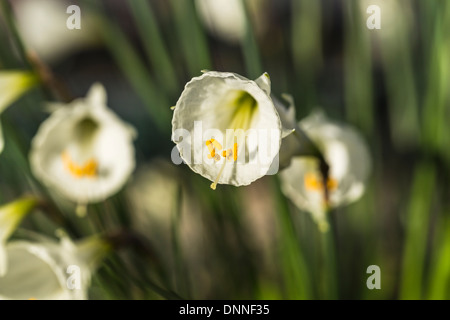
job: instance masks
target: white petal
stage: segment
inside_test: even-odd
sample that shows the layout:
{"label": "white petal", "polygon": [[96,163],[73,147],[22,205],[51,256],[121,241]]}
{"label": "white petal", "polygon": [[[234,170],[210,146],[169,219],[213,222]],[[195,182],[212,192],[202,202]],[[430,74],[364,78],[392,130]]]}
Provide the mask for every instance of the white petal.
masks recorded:
{"label": "white petal", "polygon": [[308,172],[317,172],[318,162],[315,158],[307,157],[295,157],[292,161],[289,167],[280,172],[280,176],[282,180],[282,189],[286,196],[299,208],[307,211],[313,214],[313,219],[320,222],[323,218],[326,210],[323,195],[321,190],[308,190],[305,186],[305,177]]}
{"label": "white petal", "polygon": [[244,39],[246,24],[245,14],[240,0],[216,0],[212,1],[208,0],[196,0],[196,8],[201,19],[201,20],[211,32],[222,38],[230,42],[238,42]]}
{"label": "white petal", "polygon": [[[95,237],[85,239],[76,245],[67,238],[63,237],[60,243],[52,241],[42,241],[35,243],[24,241],[11,242],[5,247],[8,258],[8,268],[6,274],[0,278],[0,299],[27,299],[48,300],[71,299],[86,299],[92,273],[111,248],[101,238]],[[80,288],[73,287],[69,284],[79,284]]]}
{"label": "white petal", "polygon": [[25,46],[31,51],[36,52],[38,56],[46,62],[55,62],[74,53],[89,47],[94,47],[100,45],[102,40],[95,30],[99,30],[95,15],[81,6],[81,29],[72,30],[66,27],[66,23],[72,14],[68,14],[67,11],[69,4],[59,0],[33,0],[31,1],[16,1],[14,4],[14,12],[17,19],[17,26]]}
{"label": "white petal", "polygon": [[4,148],[4,140],[3,135],[1,121],[0,124],[0,152],[1,154]]}
{"label": "white petal", "polygon": [[269,97],[271,93],[271,82],[269,74],[266,72],[265,71],[259,78],[255,80],[256,83]]}
{"label": "white petal", "polygon": [[106,91],[102,84],[98,83],[95,83],[90,89],[87,95],[87,99],[91,105],[92,106],[97,107],[102,106],[100,107],[106,106],[107,100],[107,96]]}
{"label": "white petal", "polygon": [[0,278],[4,276],[6,274],[7,270],[7,256],[5,248],[5,244],[0,242]]}
{"label": "white petal", "polygon": [[38,203],[36,198],[30,197],[24,197],[4,205],[0,206],[0,243],[5,243],[23,219]]}
{"label": "white petal", "polygon": [[16,71],[2,71],[0,74],[0,113],[2,113],[6,108],[34,85],[37,83],[36,78],[34,75],[28,72]]}
{"label": "white petal", "polygon": [[4,299],[18,299],[22,300],[35,299],[42,300],[65,299],[70,299],[72,294],[66,287],[64,272],[51,257],[47,251],[46,247],[25,242],[12,242],[6,246],[8,257],[8,270],[5,276],[0,278],[0,297]]}

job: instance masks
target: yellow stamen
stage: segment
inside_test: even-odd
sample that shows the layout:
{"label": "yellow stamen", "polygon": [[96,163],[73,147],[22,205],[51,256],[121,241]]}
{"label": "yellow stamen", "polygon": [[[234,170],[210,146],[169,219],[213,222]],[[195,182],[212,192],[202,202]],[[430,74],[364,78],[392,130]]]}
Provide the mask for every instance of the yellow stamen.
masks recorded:
{"label": "yellow stamen", "polygon": [[234,160],[232,161],[236,161],[237,159],[237,144],[235,144],[233,148],[233,149],[224,150],[222,153],[223,158],[224,157],[229,161]]}
{"label": "yellow stamen", "polygon": [[80,166],[74,163],[71,158],[68,152],[66,151],[64,152],[63,152],[61,156],[65,167],[73,176],[77,178],[90,177],[96,177],[97,175],[98,163],[93,159],[87,161],[84,165]]}
{"label": "yellow stamen", "polygon": [[220,160],[220,156],[218,155],[216,155],[216,149],[220,151],[222,148],[221,144],[218,142],[213,138],[211,140],[207,140],[206,142],[206,146],[207,146],[210,152],[210,153],[208,156],[209,160],[210,159],[214,158],[216,161]]}
{"label": "yellow stamen", "polygon": [[222,150],[222,147],[220,143],[218,142],[213,138],[210,140],[213,145],[214,145],[215,149],[220,150],[218,151]]}
{"label": "yellow stamen", "polygon": [[[319,191],[323,190],[323,185],[322,181],[318,179],[316,174],[310,172],[305,175],[304,180],[304,184],[306,189],[308,190],[315,191]],[[327,186],[328,190],[332,191],[336,189],[338,187],[338,183],[336,179],[329,178],[327,182]]]}
{"label": "yellow stamen", "polygon": [[229,150],[225,150],[222,152],[222,156],[227,158],[228,159],[232,154],[232,149],[227,149]]}
{"label": "yellow stamen", "polygon": [[233,161],[237,161],[238,151],[237,141],[237,137],[235,135],[234,140],[234,144],[232,150],[231,148],[225,151],[225,149],[222,154],[222,155],[228,159],[226,160],[230,160],[233,159]]}
{"label": "yellow stamen", "polygon": [[225,159],[224,161],[217,177],[215,180],[210,186],[212,190],[216,190],[216,187],[219,180],[222,174],[224,169],[227,162]]}
{"label": "yellow stamen", "polygon": [[215,153],[215,149],[213,148],[210,149],[210,154],[208,154],[208,159],[210,159],[214,158],[216,154]]}

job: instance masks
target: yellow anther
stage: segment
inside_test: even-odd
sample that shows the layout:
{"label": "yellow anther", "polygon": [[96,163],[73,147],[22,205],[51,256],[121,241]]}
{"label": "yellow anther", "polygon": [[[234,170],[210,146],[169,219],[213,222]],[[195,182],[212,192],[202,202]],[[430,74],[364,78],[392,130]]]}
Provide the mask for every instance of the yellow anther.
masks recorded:
{"label": "yellow anther", "polygon": [[69,171],[73,176],[77,178],[90,177],[96,177],[97,175],[98,163],[93,159],[87,161],[84,165],[80,166],[74,163],[71,158],[69,154],[65,151],[61,155],[65,169]]}
{"label": "yellow anther", "polygon": [[[322,191],[323,189],[323,185],[322,181],[318,179],[316,174],[310,172],[305,175],[304,179],[304,183],[305,187],[307,190],[316,191]],[[327,187],[330,191],[334,190],[338,187],[338,183],[336,179],[329,178],[327,182]]]}
{"label": "yellow anther", "polygon": [[210,141],[211,141],[211,142],[217,150],[220,150],[218,151],[222,150],[222,147],[220,143],[216,140],[212,138]]}
{"label": "yellow anther", "polygon": [[213,159],[213,157],[216,161],[220,160],[220,156],[218,155],[216,155],[216,149],[220,151],[222,148],[221,144],[216,141],[216,140],[212,138],[211,140],[207,140],[206,142],[206,146],[208,147],[210,153],[208,156],[209,159]]}

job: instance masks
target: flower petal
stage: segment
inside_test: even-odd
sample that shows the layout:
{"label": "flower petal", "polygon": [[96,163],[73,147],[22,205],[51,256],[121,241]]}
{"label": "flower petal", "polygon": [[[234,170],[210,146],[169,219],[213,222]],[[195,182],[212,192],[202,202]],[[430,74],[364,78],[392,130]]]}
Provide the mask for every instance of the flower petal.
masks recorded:
{"label": "flower petal", "polygon": [[0,277],[0,298],[5,299],[14,299],[23,300],[34,299],[43,300],[68,299],[72,296],[70,292],[66,287],[64,270],[58,268],[56,262],[53,260],[44,246],[34,244],[26,242],[12,242],[6,246],[6,250],[8,257],[8,272],[2,277]]}
{"label": "flower petal", "polygon": [[8,265],[7,257],[8,259],[6,252],[4,243],[0,242],[0,278],[4,276],[6,274],[7,270],[7,263]]}
{"label": "flower petal", "polygon": [[37,79],[32,73],[19,71],[2,71],[0,74],[0,113],[4,111],[7,107],[37,83]]}
{"label": "flower petal", "polygon": [[25,197],[12,202],[7,204],[0,207],[0,243],[4,243],[10,236],[14,231],[26,215],[38,204],[38,200],[33,197]]}
{"label": "flower petal", "polygon": [[[73,243],[63,232],[58,232],[62,238],[60,243],[51,240],[34,242],[18,241],[11,242],[4,247],[8,256],[8,270],[0,280],[0,299],[25,299],[48,300],[86,299],[92,274],[102,261],[111,248],[109,244],[101,237],[95,236],[81,240],[77,243]],[[80,287],[72,287],[75,285]]]}
{"label": "flower petal", "polygon": [[4,140],[3,135],[1,121],[0,124],[0,152],[1,154],[4,148]]}
{"label": "flower petal", "polygon": [[107,96],[106,91],[103,85],[99,83],[94,83],[96,84],[93,84],[89,91],[87,95],[87,100],[90,104],[92,106],[97,107],[101,107],[106,106],[107,100]]}
{"label": "flower petal", "polygon": [[269,97],[271,93],[271,82],[269,74],[266,72],[259,77],[259,78],[255,80],[255,82]]}

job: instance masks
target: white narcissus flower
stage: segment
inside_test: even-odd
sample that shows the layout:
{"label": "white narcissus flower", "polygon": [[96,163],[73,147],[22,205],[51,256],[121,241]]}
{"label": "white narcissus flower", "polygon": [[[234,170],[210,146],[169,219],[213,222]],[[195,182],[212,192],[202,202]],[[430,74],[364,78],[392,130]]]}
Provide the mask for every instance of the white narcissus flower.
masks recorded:
{"label": "white narcissus flower", "polygon": [[0,299],[5,300],[76,300],[87,299],[87,294],[92,275],[103,259],[112,250],[108,242],[99,237],[93,237],[74,243],[64,237],[60,243],[48,240],[39,242],[13,241],[6,245],[6,252],[8,256],[8,271],[0,280]]}
{"label": "white narcissus flower", "polygon": [[8,258],[5,249],[6,242],[11,235],[26,215],[34,208],[38,205],[38,199],[31,197],[24,197],[0,207],[0,277],[6,273],[7,269],[7,262]]}
{"label": "white narcissus flower", "polygon": [[[28,90],[36,84],[37,84],[37,80],[36,76],[29,72],[19,71],[0,71],[0,114],[12,103]],[[1,122],[0,124],[0,153],[3,151],[4,143],[1,127]]]}
{"label": "white narcissus flower", "polygon": [[193,171],[212,181],[211,189],[215,189],[218,184],[230,184],[236,186],[247,185],[267,174],[271,174],[278,169],[278,154],[284,132],[280,119],[270,95],[270,80],[267,72],[254,81],[233,73],[207,71],[202,76],[193,78],[186,86],[175,107],[172,123],[172,140],[176,143],[182,159],[186,162]]}
{"label": "white narcissus flower", "polygon": [[316,112],[300,122],[299,125],[316,145],[323,155],[329,167],[329,177],[327,183],[329,195],[328,204],[325,198],[322,174],[319,170],[319,161],[313,157],[294,157],[289,167],[280,172],[283,192],[299,209],[309,211],[322,230],[328,229],[325,216],[328,209],[351,203],[361,197],[365,189],[365,183],[371,171],[371,160],[367,146],[358,132],[349,126],[328,120],[322,112]]}
{"label": "white narcissus flower", "polygon": [[209,32],[225,41],[232,43],[239,43],[245,40],[246,31],[248,22],[246,16],[244,5],[248,6],[250,17],[257,34],[263,34],[267,29],[267,14],[269,11],[267,7],[268,2],[264,0],[246,0],[246,4],[241,0],[196,0],[195,5],[201,21]]}
{"label": "white narcissus flower", "polygon": [[72,21],[70,18],[74,12],[70,10],[70,6],[76,4],[72,1],[56,0],[23,0],[21,1],[14,1],[13,5],[16,15],[18,28],[22,37],[27,50],[36,52],[39,57],[48,63],[54,63],[59,61],[74,53],[87,48],[96,47],[102,44],[101,39],[95,31],[98,30],[98,22],[93,14],[82,6],[80,6],[80,25],[81,29],[69,29],[66,23]]}
{"label": "white narcissus flower", "polygon": [[33,140],[30,155],[30,163],[34,175],[50,188],[55,190],[67,198],[81,205],[101,201],[119,191],[127,181],[135,167],[135,153],[133,144],[136,134],[134,129],[116,116],[106,105],[106,93],[102,85],[96,84],[91,87],[86,99],[77,99],[68,105],[61,106],[54,111],[48,119],[43,122]]}

